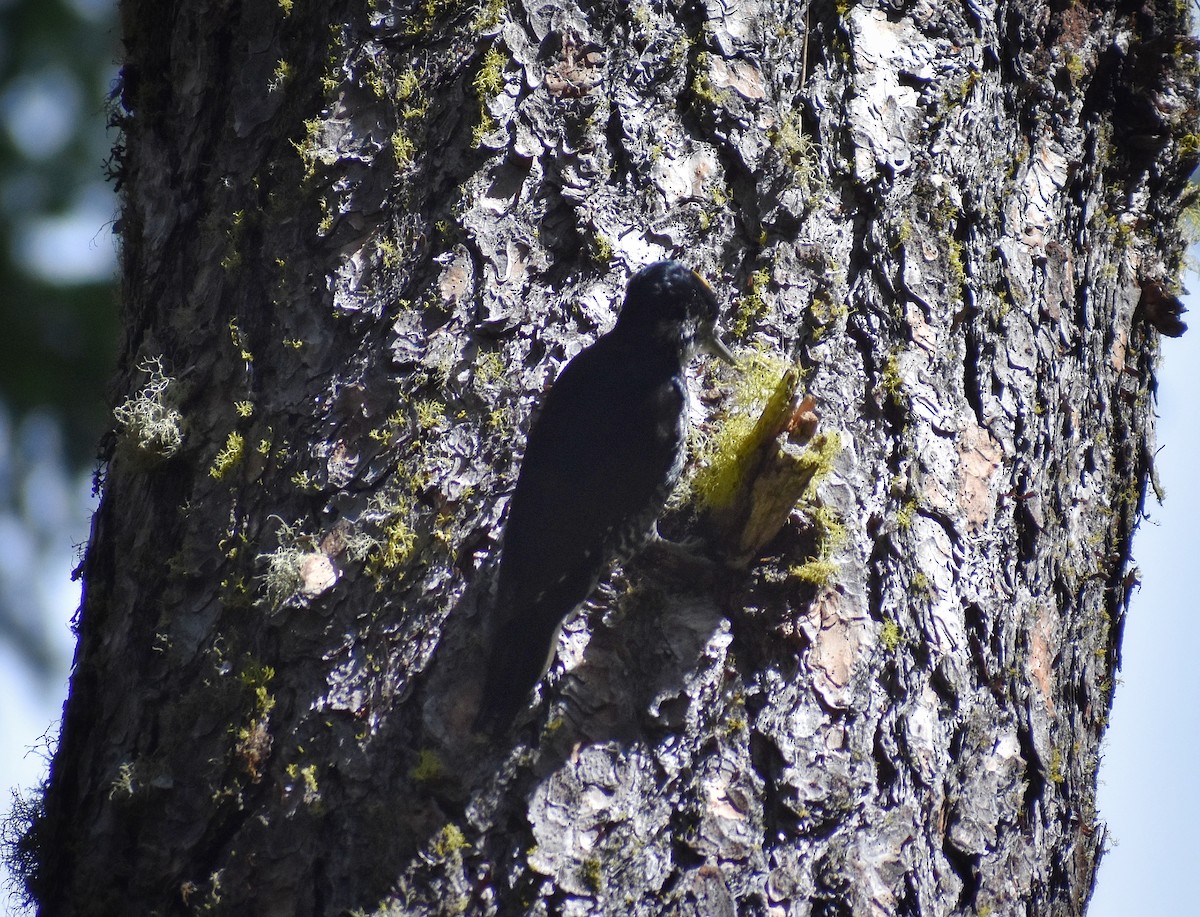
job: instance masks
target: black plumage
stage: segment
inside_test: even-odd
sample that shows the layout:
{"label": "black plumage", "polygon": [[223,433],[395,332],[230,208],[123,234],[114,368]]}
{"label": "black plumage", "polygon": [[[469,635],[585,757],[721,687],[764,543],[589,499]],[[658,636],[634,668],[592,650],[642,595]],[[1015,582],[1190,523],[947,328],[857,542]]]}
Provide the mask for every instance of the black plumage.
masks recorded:
{"label": "black plumage", "polygon": [[715,331],[719,308],[714,292],[697,274],[675,261],[659,261],[635,273],[614,328],[576,356],[561,373],[533,423],[504,531],[489,641],[488,668],[476,729],[500,730],[508,725],[550,663],[562,624],[587,597],[614,559],[627,557],[656,534],[656,522],[680,474],[685,458],[688,396],[685,369],[698,350],[705,349],[733,361]]}

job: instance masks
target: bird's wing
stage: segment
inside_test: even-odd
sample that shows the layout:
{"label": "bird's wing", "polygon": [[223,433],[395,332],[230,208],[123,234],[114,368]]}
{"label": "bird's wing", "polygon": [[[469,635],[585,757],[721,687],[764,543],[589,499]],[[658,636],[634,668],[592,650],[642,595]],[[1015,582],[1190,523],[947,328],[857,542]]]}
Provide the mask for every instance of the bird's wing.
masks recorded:
{"label": "bird's wing", "polygon": [[587,597],[614,550],[613,532],[650,507],[668,479],[682,432],[678,421],[687,401],[681,377],[668,366],[655,366],[633,357],[628,360],[620,344],[604,338],[571,361],[547,396],[531,432],[505,530],[500,577],[501,599],[519,616],[522,606],[545,604],[546,592],[561,592],[561,597],[549,603],[551,607],[563,603],[562,616]]}

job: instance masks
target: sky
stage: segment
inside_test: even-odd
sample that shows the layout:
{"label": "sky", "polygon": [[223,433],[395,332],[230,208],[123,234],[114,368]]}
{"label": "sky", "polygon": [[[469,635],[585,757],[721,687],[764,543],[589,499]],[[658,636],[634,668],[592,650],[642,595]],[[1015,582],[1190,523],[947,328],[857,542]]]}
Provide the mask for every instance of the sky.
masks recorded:
{"label": "sky", "polygon": [[[1198,539],[1189,527],[1200,522],[1200,413],[1190,400],[1200,392],[1200,295],[1185,296],[1194,327],[1179,339],[1162,339],[1162,359],[1158,374],[1158,475],[1166,495],[1161,507],[1148,497],[1149,520],[1142,523],[1134,542],[1134,558],[1141,571],[1142,585],[1132,598],[1123,640],[1123,665],[1103,749],[1098,804],[1101,819],[1108,823],[1110,848],[1102,860],[1089,917],[1132,917],[1136,915],[1183,915],[1200,913],[1193,881],[1200,853],[1200,797],[1195,784],[1200,771],[1200,588],[1192,578]],[[1191,286],[1200,288],[1200,277],[1192,276]]]}

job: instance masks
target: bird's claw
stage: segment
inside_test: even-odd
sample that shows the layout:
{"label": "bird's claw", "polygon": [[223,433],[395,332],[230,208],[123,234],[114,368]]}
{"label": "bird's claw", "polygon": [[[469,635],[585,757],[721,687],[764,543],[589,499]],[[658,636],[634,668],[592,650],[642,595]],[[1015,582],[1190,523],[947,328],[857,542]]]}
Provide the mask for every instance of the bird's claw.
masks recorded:
{"label": "bird's claw", "polygon": [[691,564],[710,566],[714,563],[706,554],[707,541],[694,535],[675,542],[665,538],[658,532],[657,523],[652,527],[649,539],[643,550],[650,552],[662,554],[679,561]]}

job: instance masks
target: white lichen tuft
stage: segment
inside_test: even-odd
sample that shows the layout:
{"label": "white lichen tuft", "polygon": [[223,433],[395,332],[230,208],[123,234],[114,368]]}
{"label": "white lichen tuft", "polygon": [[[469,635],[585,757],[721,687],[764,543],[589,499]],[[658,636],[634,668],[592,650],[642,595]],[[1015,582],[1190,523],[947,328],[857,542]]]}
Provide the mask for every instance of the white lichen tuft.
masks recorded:
{"label": "white lichen tuft", "polygon": [[178,452],[183,443],[182,416],[174,406],[173,388],[176,382],[164,374],[161,357],[152,357],[143,361],[138,368],[149,376],[146,384],[134,395],[115,408],[113,412],[120,442],[135,453],[156,463],[170,458]]}

